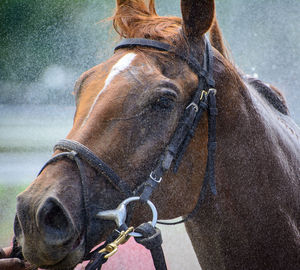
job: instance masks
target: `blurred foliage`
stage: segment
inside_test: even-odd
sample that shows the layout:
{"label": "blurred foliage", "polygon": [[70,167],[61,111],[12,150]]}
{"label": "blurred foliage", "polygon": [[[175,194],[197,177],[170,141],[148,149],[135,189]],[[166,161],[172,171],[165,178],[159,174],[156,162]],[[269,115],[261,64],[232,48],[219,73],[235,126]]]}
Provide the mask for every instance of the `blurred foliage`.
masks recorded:
{"label": "blurred foliage", "polygon": [[[97,23],[111,15],[114,8],[114,1],[108,0],[36,0],[1,0],[0,5],[0,38],[1,42],[0,51],[0,103],[39,103],[39,97],[35,97],[41,93],[41,101],[53,103],[64,101],[68,104],[73,99],[70,94],[72,90],[70,84],[64,89],[48,89],[40,84],[36,85],[30,83],[39,82],[43,76],[46,68],[52,65],[68,69],[72,77],[72,84],[81,72],[95,65],[113,51],[108,49],[100,51],[100,48],[107,48],[104,44],[112,41],[110,22]],[[29,88],[36,88],[35,91]]]}
{"label": "blurred foliage", "polygon": [[0,247],[4,247],[10,245],[13,236],[13,232],[12,228],[13,228],[14,217],[16,210],[16,198],[17,194],[18,194],[25,189],[25,186],[19,185],[6,185],[0,184],[0,199],[1,197],[0,204],[0,229],[1,227],[0,234]]}
{"label": "blurred foliage", "polygon": [[[0,52],[1,56],[0,61],[0,80],[27,81],[32,81],[39,77],[44,68],[52,63],[61,64],[65,66],[73,66],[77,63],[81,63],[81,67],[86,69],[97,62],[93,59],[100,47],[102,42],[107,36],[107,29],[101,28],[97,22],[107,16],[104,11],[113,9],[114,2],[109,0],[104,1],[60,0],[50,1],[32,0],[8,0],[0,2],[0,31],[1,47]],[[82,16],[88,11],[89,16]]]}

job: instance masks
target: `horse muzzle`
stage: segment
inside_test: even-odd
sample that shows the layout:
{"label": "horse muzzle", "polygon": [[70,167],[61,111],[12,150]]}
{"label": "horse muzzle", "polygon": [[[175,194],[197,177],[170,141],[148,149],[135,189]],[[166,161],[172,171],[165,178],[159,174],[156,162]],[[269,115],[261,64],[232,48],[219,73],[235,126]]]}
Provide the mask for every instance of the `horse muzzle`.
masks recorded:
{"label": "horse muzzle", "polygon": [[67,209],[63,206],[57,198],[53,196],[47,198],[38,205],[37,210],[33,212],[32,208],[27,207],[26,198],[22,194],[18,197],[17,214],[14,226],[15,234],[18,242],[22,247],[24,257],[31,263],[41,267],[50,267],[56,269],[55,265],[68,265],[76,264],[84,254],[85,248],[84,233],[79,231],[75,226],[70,214]]}

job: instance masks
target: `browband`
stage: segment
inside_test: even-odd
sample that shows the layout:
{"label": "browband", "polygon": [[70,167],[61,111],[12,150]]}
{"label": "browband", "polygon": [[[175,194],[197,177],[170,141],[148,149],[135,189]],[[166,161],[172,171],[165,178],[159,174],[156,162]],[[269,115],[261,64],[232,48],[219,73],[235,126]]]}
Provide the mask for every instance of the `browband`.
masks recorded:
{"label": "browband", "polygon": [[128,48],[132,48],[137,46],[153,48],[158,50],[165,51],[173,53],[179,57],[186,62],[199,77],[203,77],[206,81],[209,86],[213,87],[215,86],[215,82],[213,78],[213,57],[212,48],[210,43],[207,37],[205,35],[205,52],[203,56],[203,62],[202,67],[198,60],[192,55],[185,56],[185,55],[178,52],[175,47],[163,42],[142,38],[134,38],[124,39],[115,47],[115,51],[121,49]]}
{"label": "browband", "polygon": [[143,38],[132,38],[128,39],[124,39],[115,47],[115,51],[119,49],[131,47],[140,46],[146,47],[153,48],[164,51],[171,51],[173,47],[171,45],[154,40],[147,39]]}

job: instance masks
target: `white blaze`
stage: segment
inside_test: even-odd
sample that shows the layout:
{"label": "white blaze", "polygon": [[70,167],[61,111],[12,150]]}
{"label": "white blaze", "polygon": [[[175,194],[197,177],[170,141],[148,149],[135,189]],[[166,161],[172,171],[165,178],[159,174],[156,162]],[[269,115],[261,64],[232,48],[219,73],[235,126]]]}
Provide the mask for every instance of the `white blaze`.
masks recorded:
{"label": "white blaze", "polygon": [[85,120],[83,124],[84,125],[87,119],[88,119],[98,100],[100,95],[104,92],[105,92],[108,86],[112,81],[116,75],[117,75],[128,67],[129,67],[134,58],[135,58],[136,54],[132,53],[128,53],[118,60],[118,61],[112,68],[105,81],[104,87],[100,90],[93,103]]}

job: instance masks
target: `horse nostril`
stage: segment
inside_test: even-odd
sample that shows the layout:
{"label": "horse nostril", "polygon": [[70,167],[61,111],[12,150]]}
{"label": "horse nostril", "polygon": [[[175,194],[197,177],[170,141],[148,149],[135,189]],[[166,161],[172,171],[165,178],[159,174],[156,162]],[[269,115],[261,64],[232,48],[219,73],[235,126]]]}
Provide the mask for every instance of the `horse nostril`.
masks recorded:
{"label": "horse nostril", "polygon": [[39,208],[37,214],[37,224],[43,235],[44,233],[44,238],[46,243],[50,244],[52,243],[56,245],[61,244],[65,244],[73,237],[74,231],[74,227],[70,217],[68,213],[58,200],[50,196]]}
{"label": "horse nostril", "polygon": [[46,212],[44,218],[44,225],[46,226],[50,229],[56,230],[60,230],[66,228],[68,225],[68,220],[67,220],[65,215],[61,208],[57,205],[53,204],[53,202],[50,202],[47,206]]}

